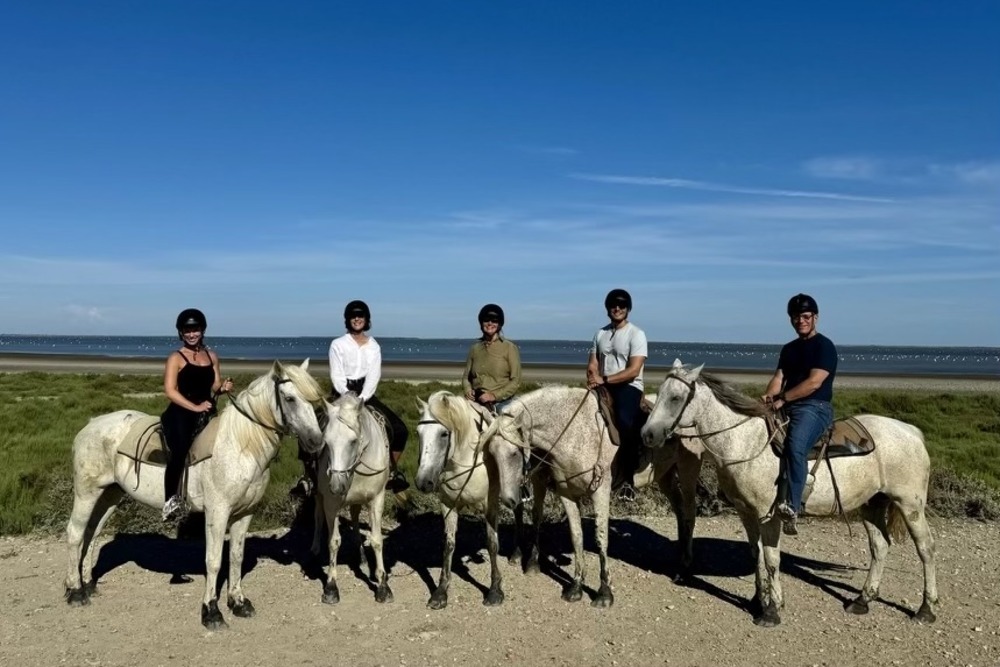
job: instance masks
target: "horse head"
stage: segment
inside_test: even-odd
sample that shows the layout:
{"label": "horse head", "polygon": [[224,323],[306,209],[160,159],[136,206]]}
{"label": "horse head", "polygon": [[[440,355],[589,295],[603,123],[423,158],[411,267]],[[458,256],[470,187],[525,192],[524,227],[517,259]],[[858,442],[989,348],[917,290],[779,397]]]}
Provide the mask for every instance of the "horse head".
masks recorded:
{"label": "horse head", "polygon": [[513,509],[521,502],[521,487],[530,454],[530,445],[524,421],[527,412],[514,406],[507,411],[499,413],[482,435],[482,441],[488,457],[493,460],[497,471],[497,481],[500,487],[499,499],[507,507]]}
{"label": "horse head", "polygon": [[[436,491],[443,470],[446,465],[452,442],[452,435],[439,416],[446,411],[445,407],[452,396],[449,392],[442,390],[431,395],[427,402],[418,398],[418,405],[421,410],[421,415],[416,427],[420,445],[418,453],[418,468],[415,480],[418,489],[426,493]],[[431,409],[432,403],[437,409]]]}
{"label": "horse head", "polygon": [[704,365],[691,369],[685,367],[679,359],[675,359],[674,363],[660,387],[653,407],[641,432],[642,438],[645,445],[652,448],[662,447],[677,429],[694,427],[694,422],[688,408],[695,398],[696,392],[695,387]]}
{"label": "horse head", "polygon": [[368,438],[363,437],[362,416],[364,405],[360,397],[352,391],[339,397],[331,406],[329,422],[324,430],[323,438],[328,451],[326,470],[331,493],[338,497],[345,497],[350,488],[354,473],[361,461],[364,451],[368,444]]}
{"label": "horse head", "polygon": [[305,450],[310,453],[315,453],[322,449],[324,441],[323,426],[328,419],[329,403],[325,400],[318,382],[308,372],[309,358],[300,365],[284,365],[275,360],[268,377],[274,390],[273,403],[282,427],[287,431],[296,435]]}

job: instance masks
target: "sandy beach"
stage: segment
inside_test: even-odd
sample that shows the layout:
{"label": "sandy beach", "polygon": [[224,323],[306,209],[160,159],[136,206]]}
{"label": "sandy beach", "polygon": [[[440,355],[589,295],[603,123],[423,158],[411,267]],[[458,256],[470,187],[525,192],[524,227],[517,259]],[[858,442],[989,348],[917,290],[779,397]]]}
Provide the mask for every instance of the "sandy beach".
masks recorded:
{"label": "sandy beach", "polygon": [[[77,355],[19,354],[0,354],[0,372],[158,374],[162,372],[164,362],[160,359]],[[837,374],[836,386],[850,388],[897,389],[953,392],[960,391],[1000,393],[1000,378],[992,377],[844,374]],[[437,381],[458,383],[464,364],[441,362],[423,363],[415,362],[384,362],[382,379],[416,382]],[[522,377],[526,382],[567,384],[581,382],[584,374],[584,364],[578,367],[546,364],[524,364]],[[736,384],[765,384],[770,377],[770,373],[725,369],[707,368],[726,381]],[[272,362],[260,360],[239,360],[222,358],[221,362],[224,374],[251,373],[258,374],[266,372]],[[645,375],[647,383],[654,385],[665,375],[667,367],[646,366]],[[324,358],[310,360],[310,369],[318,376],[328,375],[328,361]],[[283,362],[300,363],[301,359],[282,359]]]}

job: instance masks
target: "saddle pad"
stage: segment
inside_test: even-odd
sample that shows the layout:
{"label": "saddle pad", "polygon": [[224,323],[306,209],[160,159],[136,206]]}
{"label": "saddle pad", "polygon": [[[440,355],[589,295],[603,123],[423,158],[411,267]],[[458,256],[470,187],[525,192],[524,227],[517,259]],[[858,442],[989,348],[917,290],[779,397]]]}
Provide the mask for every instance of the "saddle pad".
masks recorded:
{"label": "saddle pad", "polygon": [[[141,463],[162,467],[166,466],[168,456],[164,448],[160,418],[150,415],[138,419],[129,430],[118,449],[118,453]],[[211,457],[219,425],[219,419],[214,417],[196,437],[187,459],[188,466],[198,463]]]}
{"label": "saddle pad", "polygon": [[[864,426],[854,417],[848,417],[835,421],[831,427],[821,436],[810,450],[808,456],[808,461],[814,461],[819,458],[825,447],[827,458],[834,458],[846,456],[857,456],[869,454],[875,449],[874,439]],[[769,420],[769,431],[772,435],[772,449],[780,458],[783,454],[786,421],[771,423]],[[775,428],[779,429],[779,433],[774,433]]]}

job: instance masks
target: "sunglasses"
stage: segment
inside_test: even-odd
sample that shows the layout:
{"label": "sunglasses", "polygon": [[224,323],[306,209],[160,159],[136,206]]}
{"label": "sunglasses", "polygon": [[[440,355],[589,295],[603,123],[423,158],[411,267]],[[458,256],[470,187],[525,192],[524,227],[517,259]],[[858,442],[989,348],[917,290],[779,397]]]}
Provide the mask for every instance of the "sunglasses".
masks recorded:
{"label": "sunglasses", "polygon": [[488,323],[499,324],[499,318],[494,316],[486,316],[479,322],[482,324]]}

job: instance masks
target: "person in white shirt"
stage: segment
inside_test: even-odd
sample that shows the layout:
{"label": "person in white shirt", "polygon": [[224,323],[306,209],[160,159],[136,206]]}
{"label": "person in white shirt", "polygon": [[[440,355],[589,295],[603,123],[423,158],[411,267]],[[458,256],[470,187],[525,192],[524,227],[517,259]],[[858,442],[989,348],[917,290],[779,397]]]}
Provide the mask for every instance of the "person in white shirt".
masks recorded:
{"label": "person in white shirt", "polygon": [[610,323],[596,332],[590,352],[587,370],[587,386],[589,390],[604,384],[612,396],[616,423],[620,438],[620,448],[616,457],[617,477],[615,486],[620,499],[631,503],[635,498],[635,491],[630,481],[638,464],[641,443],[639,431],[642,425],[641,406],[643,395],[643,367],[648,354],[647,338],[643,330],[627,320],[633,305],[630,294],[623,289],[612,289],[605,298],[605,307]]}
{"label": "person in white shirt", "polygon": [[[397,465],[407,443],[409,432],[405,424],[399,416],[375,396],[381,376],[381,351],[378,342],[366,333],[371,327],[371,314],[367,304],[359,300],[348,302],[344,312],[346,333],[331,342],[329,350],[329,366],[334,398],[351,391],[361,398],[366,406],[381,413],[387,420],[389,429],[391,474],[387,487],[394,492],[401,492],[410,486]],[[303,462],[305,474],[291,491],[293,495],[307,496],[311,494],[316,482],[316,460],[300,448],[299,457]]]}

